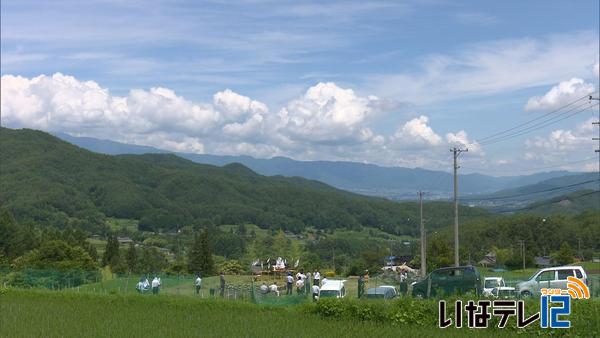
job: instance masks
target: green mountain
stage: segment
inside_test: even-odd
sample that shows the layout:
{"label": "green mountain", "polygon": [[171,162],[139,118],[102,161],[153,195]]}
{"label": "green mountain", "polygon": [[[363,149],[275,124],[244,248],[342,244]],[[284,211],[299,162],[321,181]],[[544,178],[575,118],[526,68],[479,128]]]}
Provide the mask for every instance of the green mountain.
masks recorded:
{"label": "green mountain", "polygon": [[[41,131],[0,128],[0,205],[9,209],[19,221],[63,227],[72,226],[99,232],[105,229],[105,217],[137,219],[141,230],[174,231],[184,226],[197,226],[244,223],[253,223],[265,228],[279,228],[292,231],[300,231],[308,226],[322,229],[372,227],[396,234],[417,234],[418,209],[416,203],[397,203],[379,198],[367,197],[339,190],[319,182],[301,178],[269,177],[259,175],[239,163],[220,167],[195,163],[170,154],[121,155],[117,156],[97,154],[77,147]],[[448,202],[427,203],[425,210],[430,228],[448,225],[452,219],[452,207]],[[488,214],[483,209],[464,207],[460,213],[466,217],[474,217]]]}
{"label": "green mountain", "polygon": [[596,190],[584,190],[533,203],[522,209],[521,212],[533,213],[542,215],[557,214],[576,214],[588,210],[600,210],[600,191]]}

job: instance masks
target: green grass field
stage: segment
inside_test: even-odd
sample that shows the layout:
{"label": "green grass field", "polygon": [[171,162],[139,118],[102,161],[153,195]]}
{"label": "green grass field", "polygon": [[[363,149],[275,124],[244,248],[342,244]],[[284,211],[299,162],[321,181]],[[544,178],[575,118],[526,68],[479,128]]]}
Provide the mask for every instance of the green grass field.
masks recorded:
{"label": "green grass field", "polygon": [[[151,296],[98,294],[40,291],[9,290],[0,293],[0,337],[202,337],[395,337],[402,336],[437,337],[441,336],[458,337],[468,336],[511,337],[520,331],[510,330],[497,330],[439,329],[433,324],[420,324],[409,322],[399,325],[393,325],[387,322],[346,318],[325,318],[316,314],[314,305],[283,307],[258,306],[250,303],[165,295]],[[600,315],[598,304],[589,303],[586,308],[586,315],[573,323],[580,325]],[[579,336],[594,336],[594,331],[572,331]],[[596,330],[599,324],[588,323],[586,330]],[[571,331],[557,331],[553,334],[562,335]],[[428,302],[426,306],[435,306],[433,302]],[[401,302],[390,306],[402,306]]]}
{"label": "green grass field", "polygon": [[323,336],[330,337],[388,337],[397,336],[399,332],[433,336],[440,333],[437,328],[421,329],[417,328],[405,329],[376,323],[321,319],[315,315],[303,313],[294,308],[265,308],[246,303],[211,300],[199,300],[187,297],[163,296],[150,297],[61,293],[22,291],[12,291],[0,297],[0,336],[5,337],[191,337],[315,337]]}

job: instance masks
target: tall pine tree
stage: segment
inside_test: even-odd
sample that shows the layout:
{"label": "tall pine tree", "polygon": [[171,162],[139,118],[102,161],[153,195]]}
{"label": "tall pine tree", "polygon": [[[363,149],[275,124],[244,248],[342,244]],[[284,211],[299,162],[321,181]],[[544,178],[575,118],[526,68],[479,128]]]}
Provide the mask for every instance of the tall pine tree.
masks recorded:
{"label": "tall pine tree", "polygon": [[201,242],[199,234],[196,234],[193,241],[192,246],[188,253],[188,271],[193,274],[199,273],[201,270],[201,254],[202,250],[201,246]]}
{"label": "tall pine tree", "polygon": [[119,243],[117,239],[116,235],[109,234],[107,241],[106,249],[103,256],[102,263],[103,266],[109,265],[114,268],[119,262],[120,258],[119,251]]}
{"label": "tall pine tree", "polygon": [[188,269],[190,273],[200,273],[204,276],[214,275],[215,271],[208,231],[204,230],[200,235],[196,235],[190,251],[189,250],[188,263]]}
{"label": "tall pine tree", "polygon": [[126,259],[129,272],[133,272],[137,271],[137,251],[133,242],[131,242],[129,246],[128,250],[126,254]]}

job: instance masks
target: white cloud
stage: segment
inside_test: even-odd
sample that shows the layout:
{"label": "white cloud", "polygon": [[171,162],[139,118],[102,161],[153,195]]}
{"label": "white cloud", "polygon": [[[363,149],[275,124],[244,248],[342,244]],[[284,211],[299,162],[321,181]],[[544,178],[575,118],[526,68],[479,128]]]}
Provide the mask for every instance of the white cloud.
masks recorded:
{"label": "white cloud", "polygon": [[216,93],[213,97],[213,104],[215,107],[221,114],[224,121],[238,121],[242,118],[248,117],[250,115],[263,115],[267,113],[268,109],[266,105],[258,101],[252,100],[248,97],[236,93],[227,88],[227,90]]}
{"label": "white cloud", "polygon": [[369,140],[374,135],[369,129],[364,127],[365,122],[374,111],[371,106],[378,98],[373,96],[367,97],[358,97],[352,89],[344,89],[339,87],[334,83],[328,83],[320,83],[308,89],[303,97],[293,100],[280,110],[279,115],[281,131],[285,136],[299,141],[311,143],[344,142],[361,142]]}
{"label": "white cloud", "polygon": [[598,36],[596,32],[585,32],[573,34],[557,35],[536,39],[532,38],[501,40],[463,46],[458,53],[435,54],[425,58],[420,69],[393,74],[384,74],[372,76],[369,80],[371,91],[383,97],[392,97],[402,101],[434,102],[471,96],[487,95],[556,83],[566,78],[576,76],[585,78],[589,76],[590,61],[597,57],[598,49]]}
{"label": "white cloud", "polygon": [[525,145],[527,150],[526,159],[532,160],[535,159],[541,159],[545,162],[560,161],[564,162],[569,157],[575,156],[580,158],[593,152],[594,147],[598,145],[592,141],[592,137],[596,137],[594,133],[597,132],[592,124],[595,118],[591,118],[579,124],[572,129],[561,129],[553,130],[546,137],[539,136],[525,141]]}
{"label": "white cloud", "polygon": [[593,66],[593,74],[597,77],[595,78],[600,78],[600,61],[596,61],[596,62]]}
{"label": "white cloud", "polygon": [[544,96],[536,96],[529,99],[524,109],[528,111],[537,110],[552,110],[557,109],[570,103],[575,100],[595,91],[593,84],[587,83],[583,80],[578,78],[573,78],[570,80],[561,82],[557,85],[553,87]]}
{"label": "white cloud", "polygon": [[407,122],[400,128],[396,131],[393,137],[393,141],[396,147],[403,148],[413,148],[437,146],[441,144],[442,140],[440,136],[434,132],[430,126],[428,126],[429,118],[422,115],[419,117],[411,120]]}
{"label": "white cloud", "polygon": [[467,133],[463,130],[456,133],[446,133],[446,139],[449,145],[463,148],[467,148],[469,152],[481,155],[483,154],[481,147],[476,141],[469,140]]}

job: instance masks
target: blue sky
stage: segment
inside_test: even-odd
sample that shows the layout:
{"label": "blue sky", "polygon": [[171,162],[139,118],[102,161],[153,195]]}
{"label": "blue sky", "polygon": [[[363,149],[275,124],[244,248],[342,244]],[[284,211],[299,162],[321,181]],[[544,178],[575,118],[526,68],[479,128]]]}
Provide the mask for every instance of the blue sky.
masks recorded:
{"label": "blue sky", "polygon": [[1,6],[2,124],[11,127],[28,127],[155,146],[174,150],[226,154],[245,154],[258,157],[287,156],[299,159],[351,160],[378,164],[448,169],[448,147],[458,143],[473,150],[465,158],[465,170],[530,172],[540,167],[589,171],[597,166],[590,137],[594,132],[589,123],[598,111],[592,109],[531,133],[494,144],[477,144],[477,140],[542,115],[598,88],[599,1],[265,1],[3,1]]}

